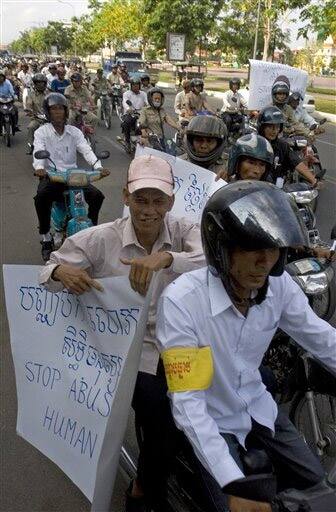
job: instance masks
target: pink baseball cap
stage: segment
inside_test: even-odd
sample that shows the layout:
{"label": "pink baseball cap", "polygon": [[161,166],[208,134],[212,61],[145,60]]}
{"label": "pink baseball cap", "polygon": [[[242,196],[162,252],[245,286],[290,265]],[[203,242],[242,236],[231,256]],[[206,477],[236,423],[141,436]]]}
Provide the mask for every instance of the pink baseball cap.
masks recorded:
{"label": "pink baseball cap", "polygon": [[133,159],[129,167],[127,184],[129,192],[132,193],[139,189],[150,188],[154,188],[160,190],[169,196],[172,196],[174,192],[174,180],[171,165],[165,160],[159,157],[152,155],[143,155]]}

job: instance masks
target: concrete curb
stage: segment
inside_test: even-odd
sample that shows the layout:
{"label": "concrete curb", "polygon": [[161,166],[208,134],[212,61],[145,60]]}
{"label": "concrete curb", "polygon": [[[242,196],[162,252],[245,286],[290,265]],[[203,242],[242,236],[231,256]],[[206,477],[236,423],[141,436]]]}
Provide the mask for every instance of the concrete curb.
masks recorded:
{"label": "concrete curb", "polygon": [[336,115],[334,114],[321,112],[319,111],[315,111],[313,115],[317,117],[317,119],[321,118],[325,118],[330,122],[336,124]]}

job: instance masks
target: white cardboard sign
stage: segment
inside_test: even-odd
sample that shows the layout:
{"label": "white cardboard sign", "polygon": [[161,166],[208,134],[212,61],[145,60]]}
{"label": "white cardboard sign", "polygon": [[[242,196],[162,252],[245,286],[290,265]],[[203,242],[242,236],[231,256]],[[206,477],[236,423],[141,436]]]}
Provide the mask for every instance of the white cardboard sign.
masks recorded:
{"label": "white cardboard sign", "polygon": [[308,72],[283,64],[254,60],[249,60],[250,65],[249,88],[248,110],[259,110],[271,104],[272,104],[271,90],[274,83],[279,76],[286,76],[290,83],[290,88],[291,92],[298,91],[304,97],[308,80]]}
{"label": "white cardboard sign", "polygon": [[93,503],[92,510],[108,510],[118,465],[121,445],[123,439],[140,358],[150,295],[145,300],[131,289],[127,276],[99,279],[104,288],[104,292],[92,291],[78,297],[65,290],[53,294],[37,285],[39,266],[4,265],[4,278],[6,302],[15,370],[18,402],[17,433],[37,448],[60,467]]}
{"label": "white cardboard sign", "polygon": [[[171,212],[177,218],[186,218],[191,222],[197,223],[201,221],[202,212],[207,201],[212,194],[227,183],[221,179],[215,182],[216,174],[208,170],[186,161],[163,152],[158,151],[154,149],[138,145],[136,150],[135,157],[147,154],[151,154],[164,159],[171,164],[174,177],[175,185],[174,192],[175,196],[175,200],[173,208]],[[128,216],[129,210],[125,206],[123,216]]]}

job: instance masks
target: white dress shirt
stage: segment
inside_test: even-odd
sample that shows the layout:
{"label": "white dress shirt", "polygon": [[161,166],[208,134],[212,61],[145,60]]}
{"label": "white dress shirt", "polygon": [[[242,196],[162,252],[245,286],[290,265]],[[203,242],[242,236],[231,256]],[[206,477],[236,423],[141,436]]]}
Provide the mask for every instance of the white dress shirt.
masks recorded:
{"label": "white dress shirt", "polygon": [[24,87],[31,87],[32,85],[32,74],[28,72],[26,74],[22,69],[17,75],[19,80],[20,80]]}
{"label": "white dress shirt", "polygon": [[[130,90],[124,92],[123,97],[123,106],[124,112],[126,112],[130,109],[133,109],[139,111],[145,106],[148,104],[147,101],[147,96],[145,92],[141,91],[137,94]],[[132,103],[131,107],[125,102],[129,99]]]}
{"label": "white dress shirt", "polygon": [[[130,217],[120,219],[84,230],[66,239],[61,248],[51,254],[50,260],[41,272],[39,282],[53,292],[61,291],[64,287],[59,281],[55,281],[50,278],[52,272],[57,264],[66,264],[85,269],[94,278],[128,275],[131,267],[121,263],[120,258],[132,259],[147,256],[147,252],[138,242]],[[156,374],[159,355],[155,335],[157,302],[164,288],[182,273],[201,267],[205,264],[200,235],[199,225],[192,223],[185,219],[178,219],[168,213],[165,218],[163,228],[153,247],[152,252],[165,251],[170,253],[173,257],[173,261],[170,267],[154,273],[152,295],[140,366],[140,371]]]}
{"label": "white dress shirt", "polygon": [[[223,98],[223,106],[221,110],[223,112],[234,113],[238,111],[242,108],[247,109],[247,103],[241,93],[237,92],[234,93],[233,91],[229,90],[224,93]],[[232,101],[232,98],[236,99],[238,101]]]}
{"label": "white dress shirt", "polygon": [[304,124],[309,128],[313,125],[317,124],[316,120],[311,116],[309,114],[303,106],[304,105],[298,105],[297,109],[293,109],[296,120]]}
{"label": "white dress shirt", "polygon": [[221,487],[236,479],[244,476],[229,452],[227,444],[220,433],[233,433],[242,446],[251,428],[251,418],[274,431],[274,424],[277,414],[277,406],[262,382],[259,370],[263,357],[278,327],[287,333],[303,347],[323,362],[336,373],[336,338],[335,329],[315,315],[309,305],[306,297],[299,287],[286,272],[281,277],[270,277],[266,299],[261,304],[251,307],[246,317],[241,314],[232,303],[220,279],[213,276],[205,267],[182,276],[165,289],[158,303],[157,334],[160,351],[174,347],[211,347],[214,367],[213,382],[207,390],[170,393],[173,414],[176,424],[188,437],[200,461]]}
{"label": "white dress shirt", "polygon": [[[51,123],[47,123],[36,130],[34,136],[34,152],[41,150],[46,150],[50,152],[50,157],[56,165],[57,170],[64,170],[72,168],[77,168],[77,151],[82,154],[87,163],[94,166],[95,169],[101,169],[102,165],[92,150],[91,147],[85,139],[83,133],[76,127],[69,125],[65,125],[63,134],[59,135]],[[33,165],[34,169],[46,168],[51,167],[51,163],[47,160],[37,160],[34,156]]]}

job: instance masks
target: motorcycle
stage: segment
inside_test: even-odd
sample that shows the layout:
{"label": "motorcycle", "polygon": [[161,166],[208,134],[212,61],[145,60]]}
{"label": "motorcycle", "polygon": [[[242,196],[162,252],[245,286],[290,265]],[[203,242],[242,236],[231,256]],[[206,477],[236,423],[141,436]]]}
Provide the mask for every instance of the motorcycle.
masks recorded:
{"label": "motorcycle", "polygon": [[[92,182],[99,180],[103,177],[99,171],[87,171],[84,169],[67,169],[64,171],[57,170],[55,163],[51,160],[49,151],[42,150],[37,152],[33,155],[36,159],[49,160],[54,167],[47,171],[50,180],[67,185],[67,189],[63,192],[64,200],[62,203],[54,202],[52,206],[51,217],[51,221],[54,233],[63,235],[57,237],[57,243],[55,243],[55,249],[59,248],[62,244],[65,238],[73,235],[76,233],[93,225],[91,220],[88,216],[88,206],[85,200],[84,193],[84,189]],[[107,159],[110,155],[109,151],[102,151],[97,157],[97,161],[100,159]]]}
{"label": "motorcycle", "polygon": [[1,134],[7,147],[11,147],[11,136],[15,136],[15,125],[16,127],[15,118],[14,99],[11,97],[0,96],[0,126]]}
{"label": "motorcycle", "polygon": [[[117,140],[124,148],[127,154],[134,154],[136,150],[136,147],[139,141],[139,138],[141,134],[141,130],[139,125],[138,120],[140,116],[140,112],[136,110],[132,110],[132,111],[127,113],[127,115],[131,115],[134,120],[136,125],[135,130],[132,131],[130,139],[130,144],[128,145],[123,137],[117,135]],[[132,103],[129,99],[126,102],[128,106],[132,107]],[[125,114],[122,117],[122,121],[124,120]]]}
{"label": "motorcycle", "polygon": [[169,154],[173,156],[180,156],[185,152],[182,148],[182,140],[178,132],[176,132],[173,139],[167,138],[161,139],[157,134],[151,133],[148,136],[148,140],[150,147],[156,150]]}
{"label": "motorcycle", "polygon": [[75,107],[76,111],[75,122],[74,120],[74,125],[81,130],[85,138],[90,145],[94,153],[95,151],[96,143],[94,137],[94,128],[86,122],[85,117],[88,113],[89,109],[85,107],[78,103]]}
{"label": "motorcycle", "polygon": [[114,110],[116,114],[120,120],[122,122],[123,112],[122,100],[123,92],[122,85],[114,84],[112,88],[112,113]]}
{"label": "motorcycle", "polygon": [[104,124],[107,129],[111,128],[112,104],[109,95],[108,91],[104,90],[103,89],[97,103],[100,111],[100,117]]}

